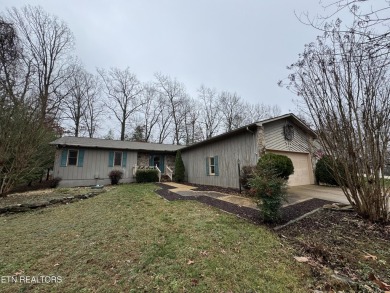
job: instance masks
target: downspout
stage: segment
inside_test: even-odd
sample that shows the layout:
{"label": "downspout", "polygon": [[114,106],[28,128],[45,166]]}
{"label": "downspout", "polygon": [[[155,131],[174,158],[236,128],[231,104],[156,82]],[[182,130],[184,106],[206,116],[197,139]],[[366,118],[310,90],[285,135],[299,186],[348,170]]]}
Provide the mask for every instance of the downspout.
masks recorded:
{"label": "downspout", "polygon": [[246,129],[247,131],[253,134],[255,134],[255,132],[251,131],[247,125]]}

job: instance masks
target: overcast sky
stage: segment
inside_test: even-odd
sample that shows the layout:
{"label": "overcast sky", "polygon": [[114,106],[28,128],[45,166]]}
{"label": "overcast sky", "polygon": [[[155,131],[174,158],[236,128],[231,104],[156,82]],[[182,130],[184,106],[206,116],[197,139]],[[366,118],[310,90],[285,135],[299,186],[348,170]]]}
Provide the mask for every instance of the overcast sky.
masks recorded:
{"label": "overcast sky", "polygon": [[1,0],[0,5],[1,12],[13,6],[19,8],[27,4],[42,6],[46,11],[57,16],[66,22],[74,34],[76,41],[76,54],[90,72],[94,72],[96,67],[102,68],[117,67],[124,68],[129,66],[142,82],[152,80],[154,72],[160,72],[175,78],[184,83],[189,94],[196,99],[196,89],[202,84],[215,88],[220,91],[225,90],[238,93],[244,100],[251,102],[262,102],[268,104],[278,104],[284,113],[293,111],[295,107],[292,101],[294,95],[284,88],[277,87],[277,81],[286,78],[288,74],[286,66],[296,61],[305,44],[315,40],[318,31],[299,22],[294,13],[309,12],[313,15],[323,12],[318,0],[273,1],[257,0],[129,0],[92,1],[72,0],[61,1],[45,0]]}

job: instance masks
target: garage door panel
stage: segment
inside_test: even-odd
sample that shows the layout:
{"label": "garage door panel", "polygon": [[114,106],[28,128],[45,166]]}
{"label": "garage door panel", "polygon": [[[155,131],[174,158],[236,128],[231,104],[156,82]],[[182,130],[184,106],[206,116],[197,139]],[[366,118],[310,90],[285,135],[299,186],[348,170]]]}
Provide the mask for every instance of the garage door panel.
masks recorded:
{"label": "garage door panel", "polygon": [[291,159],[294,167],[294,173],[289,177],[288,184],[289,186],[293,186],[313,184],[313,178],[310,161],[309,154],[300,153],[284,152],[272,151],[272,153],[280,154],[285,155]]}

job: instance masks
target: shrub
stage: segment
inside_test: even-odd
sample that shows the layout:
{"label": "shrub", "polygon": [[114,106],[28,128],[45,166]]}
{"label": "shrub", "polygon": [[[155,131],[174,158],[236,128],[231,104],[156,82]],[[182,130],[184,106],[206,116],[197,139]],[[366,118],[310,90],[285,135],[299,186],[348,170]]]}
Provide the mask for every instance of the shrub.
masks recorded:
{"label": "shrub", "polygon": [[274,169],[269,168],[265,168],[260,171],[258,170],[252,179],[249,180],[250,184],[252,188],[251,190],[253,194],[257,197],[257,203],[260,209],[264,222],[275,222],[279,221],[281,217],[281,213],[282,201],[286,200],[287,192],[287,180],[279,176],[275,173]]}
{"label": "shrub", "polygon": [[185,178],[185,167],[182,159],[180,150],[178,150],[176,154],[175,162],[175,166],[174,181],[177,182],[183,182]]}
{"label": "shrub", "polygon": [[54,178],[50,180],[49,179],[49,184],[50,188],[54,188],[58,187],[59,184],[62,179],[63,178],[57,177]]}
{"label": "shrub", "polygon": [[264,170],[269,170],[265,173],[269,173],[269,171],[273,171],[271,172],[278,177],[283,179],[288,180],[289,176],[294,173],[294,167],[292,162],[291,159],[284,155],[275,154],[271,153],[268,153],[261,156],[258,161],[257,168],[259,171]]}
{"label": "shrub", "polygon": [[109,175],[108,175],[111,180],[111,184],[114,185],[118,184],[120,180],[121,178],[122,180],[123,175],[123,171],[121,170],[115,169],[110,171]]}
{"label": "shrub", "polygon": [[240,179],[241,186],[245,189],[248,190],[251,188],[249,182],[249,180],[253,178],[256,167],[254,166],[243,166],[241,170]]}
{"label": "shrub", "polygon": [[315,175],[317,183],[321,183],[319,182],[331,185],[335,185],[337,186],[338,184],[335,178],[334,173],[332,169],[332,164],[331,157],[326,155],[325,154],[322,158],[317,161],[315,171]]}
{"label": "shrub", "polygon": [[159,181],[158,172],[156,169],[149,169],[145,170],[137,170],[136,175],[136,182],[139,183],[153,182],[157,182]]}

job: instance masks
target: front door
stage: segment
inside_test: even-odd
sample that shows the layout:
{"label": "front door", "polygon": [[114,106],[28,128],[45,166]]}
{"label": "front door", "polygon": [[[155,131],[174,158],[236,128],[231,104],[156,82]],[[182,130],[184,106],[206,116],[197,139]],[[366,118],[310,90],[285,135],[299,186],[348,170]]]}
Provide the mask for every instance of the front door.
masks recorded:
{"label": "front door", "polygon": [[150,160],[150,166],[157,166],[163,174],[164,172],[164,155],[151,155]]}

